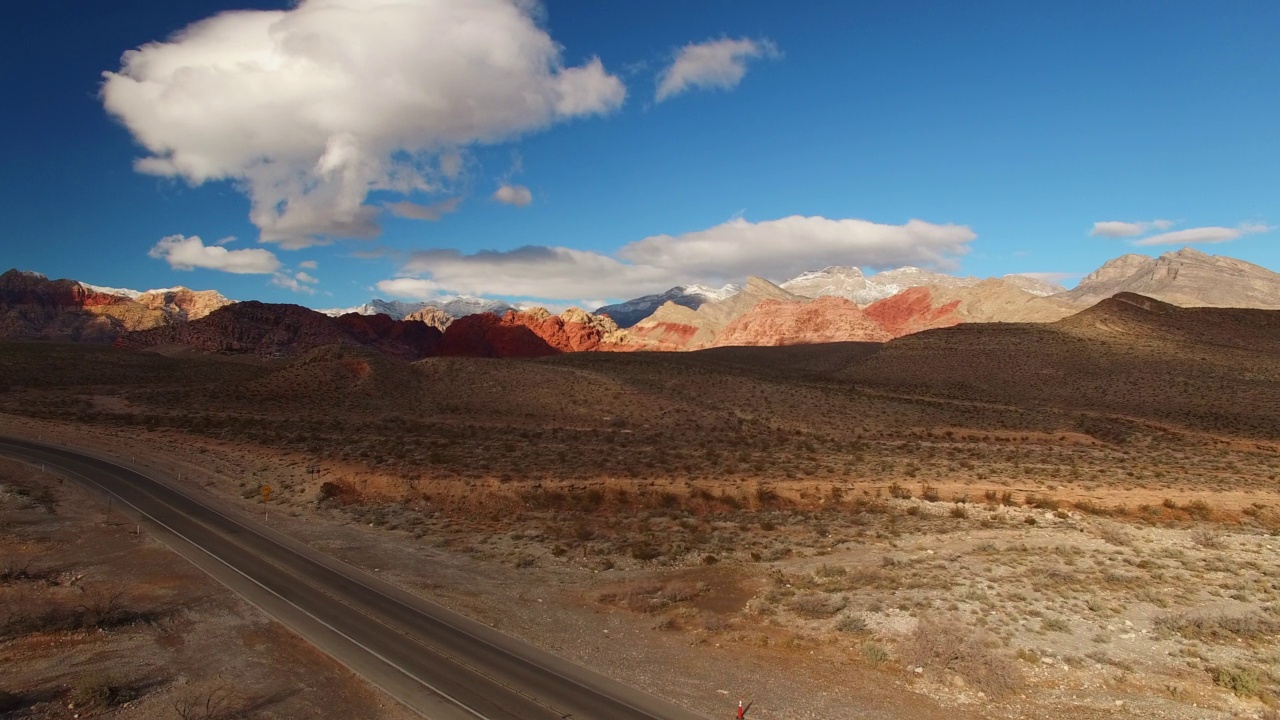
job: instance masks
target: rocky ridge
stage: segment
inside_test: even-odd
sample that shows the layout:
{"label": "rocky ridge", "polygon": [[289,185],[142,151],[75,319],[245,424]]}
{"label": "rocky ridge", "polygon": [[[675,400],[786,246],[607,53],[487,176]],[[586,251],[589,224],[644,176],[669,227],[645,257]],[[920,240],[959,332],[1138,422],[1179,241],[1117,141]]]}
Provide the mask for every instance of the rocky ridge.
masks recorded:
{"label": "rocky ridge", "polygon": [[1121,292],[1136,293],[1179,306],[1229,307],[1264,309],[1280,309],[1280,274],[1254,264],[1228,257],[1209,255],[1191,248],[1184,248],[1154,258],[1142,255],[1128,254],[1112,260],[1084,278],[1074,289],[1052,296],[1067,301],[1078,307],[1089,306]]}

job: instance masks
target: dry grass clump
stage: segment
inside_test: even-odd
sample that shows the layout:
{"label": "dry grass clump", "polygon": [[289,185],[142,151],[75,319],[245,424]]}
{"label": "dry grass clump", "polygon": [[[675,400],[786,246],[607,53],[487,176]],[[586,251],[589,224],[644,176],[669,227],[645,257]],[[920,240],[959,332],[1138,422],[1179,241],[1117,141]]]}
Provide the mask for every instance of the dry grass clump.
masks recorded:
{"label": "dry grass clump", "polygon": [[810,619],[822,619],[831,617],[838,613],[848,605],[848,601],[845,596],[818,592],[804,592],[797,595],[789,600],[787,604],[788,609],[800,616]]}
{"label": "dry grass clump", "polygon": [[1255,641],[1271,637],[1280,632],[1280,623],[1255,613],[1242,615],[1230,615],[1223,613],[1185,612],[1157,617],[1153,622],[1155,629],[1177,634],[1189,639],[1220,642]]}
{"label": "dry grass clump", "polygon": [[1023,683],[1022,673],[1012,660],[993,650],[994,641],[966,627],[957,620],[950,618],[921,618],[915,630],[904,642],[901,649],[909,664],[931,670],[955,673],[976,689],[993,698],[1005,696],[1020,688]]}
{"label": "dry grass clump", "polygon": [[676,583],[670,584],[648,582],[634,584],[618,590],[601,593],[596,600],[603,603],[619,605],[634,612],[645,613],[655,613],[677,604],[694,600],[709,589],[705,584]]}

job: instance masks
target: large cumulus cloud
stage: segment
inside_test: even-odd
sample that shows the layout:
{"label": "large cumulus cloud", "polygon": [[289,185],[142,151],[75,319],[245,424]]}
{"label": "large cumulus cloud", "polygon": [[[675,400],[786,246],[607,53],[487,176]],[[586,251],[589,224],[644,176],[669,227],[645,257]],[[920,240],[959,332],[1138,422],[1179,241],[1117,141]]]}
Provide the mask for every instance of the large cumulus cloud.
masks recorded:
{"label": "large cumulus cloud", "polygon": [[454,250],[425,250],[412,254],[402,268],[401,276],[378,283],[379,290],[392,295],[430,299],[449,292],[527,297],[560,300],[588,297],[629,297],[664,290],[676,284],[704,283],[719,284],[757,275],[779,282],[806,270],[836,264],[883,268],[913,265],[952,270],[976,235],[966,226],[912,220],[899,226],[858,219],[830,219],[818,216],[793,216],[759,223],[737,219],[703,230],[676,235],[656,235],[630,243],[611,254],[561,247],[527,246],[508,251],[484,251],[467,255]]}
{"label": "large cumulus cloud", "polygon": [[376,234],[378,209],[365,203],[370,191],[433,191],[457,171],[457,147],[500,141],[570,118],[609,112],[623,103],[625,86],[596,59],[567,68],[553,39],[537,23],[529,0],[303,0],[289,10],[226,12],[191,25],[167,41],[151,43],[125,53],[119,71],[103,73],[102,101],[150,154],[136,163],[138,171],[200,183],[213,180],[234,180],[251,198],[251,220],[261,229],[261,240],[298,248],[337,237],[369,237]]}

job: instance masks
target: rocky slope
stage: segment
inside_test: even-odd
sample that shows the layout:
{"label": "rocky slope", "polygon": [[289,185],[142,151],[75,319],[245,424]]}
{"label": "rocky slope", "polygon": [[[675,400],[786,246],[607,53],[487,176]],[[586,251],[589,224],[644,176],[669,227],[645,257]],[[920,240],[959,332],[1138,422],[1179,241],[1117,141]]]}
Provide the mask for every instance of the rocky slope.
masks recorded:
{"label": "rocky slope", "polygon": [[958,302],[956,312],[961,322],[1051,322],[1067,317],[1079,309],[1063,299],[1033,293],[1020,285],[1010,281],[1007,277],[999,279],[988,279],[969,287],[957,288],[938,288],[933,290],[934,297],[939,303]]}
{"label": "rocky slope", "polygon": [[509,311],[500,317],[490,313],[466,316],[451,323],[444,333],[441,355],[448,356],[493,357],[538,357],[566,352],[604,351],[625,349],[630,340],[630,332],[620,329],[610,317],[591,314],[577,308],[571,308],[556,316],[541,308],[525,311]]}
{"label": "rocky slope", "polygon": [[456,319],[445,311],[435,307],[428,306],[410,313],[406,315],[403,319],[407,321],[414,321],[421,322],[437,329],[443,331]]}
{"label": "rocky slope", "polygon": [[1078,307],[1089,306],[1121,292],[1136,293],[1181,306],[1193,306],[1280,309],[1280,274],[1256,265],[1232,258],[1208,255],[1192,248],[1184,248],[1155,258],[1131,253],[1112,260],[1084,278],[1074,289],[1052,296],[1069,302]]}
{"label": "rocky slope", "polygon": [[650,316],[631,328],[631,345],[634,349],[685,350],[711,346],[724,328],[764,300],[774,300],[786,302],[803,302],[802,298],[758,277],[750,277],[741,291],[722,300],[706,303],[693,310],[672,302],[666,303]]}
{"label": "rocky slope", "polygon": [[116,340],[116,347],[135,348],[178,345],[208,352],[250,354],[267,357],[301,355],[328,345],[360,345],[374,348],[392,357],[414,360],[437,354],[441,343],[441,331],[420,322],[395,321],[384,315],[367,316],[354,314],[333,318],[297,305],[271,304],[249,301],[223,307],[198,320],[143,331],[126,333]]}
{"label": "rocky slope", "polygon": [[695,311],[705,303],[722,301],[743,289],[737,285],[730,284],[717,289],[699,285],[677,286],[663,293],[643,296],[621,303],[599,307],[595,311],[595,315],[607,315],[621,328],[627,328],[650,316],[659,308],[669,302]]}
{"label": "rocky slope", "polygon": [[752,309],[730,322],[715,338],[712,346],[775,346],[825,343],[855,340],[882,342],[893,338],[876,320],[867,316],[856,303],[843,297],[823,296],[808,302],[786,301],[771,299],[763,300]]}
{"label": "rocky slope", "polygon": [[182,322],[203,318],[216,310],[234,302],[214,290],[196,291],[183,287],[176,287],[138,293],[133,301],[149,309],[161,311],[173,321]]}

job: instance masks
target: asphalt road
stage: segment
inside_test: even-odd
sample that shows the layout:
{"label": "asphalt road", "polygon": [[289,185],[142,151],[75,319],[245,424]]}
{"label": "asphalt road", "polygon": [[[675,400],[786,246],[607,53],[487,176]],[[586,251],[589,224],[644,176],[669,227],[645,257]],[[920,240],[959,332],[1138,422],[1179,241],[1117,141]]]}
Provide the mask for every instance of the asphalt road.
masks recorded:
{"label": "asphalt road", "polygon": [[0,437],[0,453],[31,462],[110,496],[120,509],[136,518],[147,531],[287,627],[410,708],[433,720],[544,720],[570,718],[578,720],[701,720],[702,716],[598,674],[423,599],[290,538],[156,472],[142,473],[110,459],[29,441]]}

